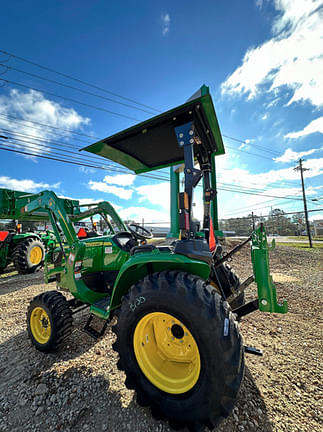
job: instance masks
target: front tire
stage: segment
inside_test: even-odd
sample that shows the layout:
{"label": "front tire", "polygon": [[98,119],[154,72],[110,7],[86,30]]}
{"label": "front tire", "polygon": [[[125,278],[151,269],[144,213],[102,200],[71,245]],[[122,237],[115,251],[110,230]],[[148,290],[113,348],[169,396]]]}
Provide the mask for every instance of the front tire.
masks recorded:
{"label": "front tire", "polygon": [[30,303],[27,313],[27,327],[28,335],[32,343],[39,351],[46,352],[51,352],[57,350],[63,342],[66,337],[71,333],[72,327],[72,312],[65,297],[60,293],[56,291],[49,291],[36,296]]}
{"label": "front tire", "polygon": [[167,271],[149,275],[131,287],[128,295],[123,299],[116,326],[113,329],[117,336],[114,348],[120,355],[118,367],[126,372],[126,387],[136,390],[138,403],[150,407],[155,418],[166,418],[175,430],[186,426],[193,431],[198,430],[205,426],[212,428],[224,417],[228,416],[233,408],[243,375],[244,367],[243,344],[237,325],[227,303],[223,301],[215,289],[196,276],[181,272]]}
{"label": "front tire", "polygon": [[38,270],[42,265],[44,261],[45,253],[45,249],[43,244],[41,240],[34,238],[30,237],[20,242],[16,247],[13,253],[13,260],[16,270],[21,274],[27,274],[32,273]]}

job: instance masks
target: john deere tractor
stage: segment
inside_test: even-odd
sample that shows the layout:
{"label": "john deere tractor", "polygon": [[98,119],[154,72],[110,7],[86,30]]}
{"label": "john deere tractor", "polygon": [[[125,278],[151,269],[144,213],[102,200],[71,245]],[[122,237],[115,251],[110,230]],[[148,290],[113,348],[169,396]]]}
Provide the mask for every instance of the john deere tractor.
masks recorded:
{"label": "john deere tractor", "polygon": [[[214,156],[225,153],[212,100],[207,87],[203,86],[198,94],[185,104],[94,144],[84,149],[121,164],[138,174],[166,167],[184,164],[184,190],[178,194],[179,224],[180,237],[170,246],[156,246],[145,242],[152,234],[137,226],[127,227],[109,203],[100,203],[76,214],[68,214],[54,193],[46,190],[31,197],[22,210],[24,215],[46,209],[59,244],[47,252],[45,260],[45,278],[47,282],[55,280],[59,289],[71,293],[74,298],[67,300],[60,291],[48,291],[34,298],[28,307],[27,324],[29,337],[38,350],[48,352],[57,349],[71,332],[72,314],[89,306],[89,317],[84,329],[95,338],[102,337],[112,316],[118,318],[113,330],[117,336],[113,347],[119,354],[118,367],[125,372],[127,387],[136,391],[138,404],[150,407],[154,417],[167,419],[174,429],[186,427],[193,431],[207,427],[212,428],[224,417],[228,416],[233,408],[244,373],[244,353],[261,354],[259,350],[244,345],[239,331],[238,320],[254,310],[283,313],[287,312],[287,303],[277,304],[275,289],[269,271],[268,248],[264,226],[257,228],[246,242],[224,255],[215,239],[211,214],[216,198],[214,167]],[[249,241],[254,274],[241,284],[225,261]],[[201,224],[192,218],[193,190],[200,182],[203,188],[204,216]],[[87,218],[95,219],[99,216],[106,222],[104,235],[82,229],[76,232],[73,224]],[[253,280],[257,283],[258,297],[245,305],[242,292]],[[98,330],[94,325],[94,316],[102,320],[102,328]]]}
{"label": "john deere tractor", "polygon": [[43,242],[38,234],[30,232],[20,233],[14,230],[7,230],[3,231],[0,231],[0,272],[3,272],[8,265],[12,262],[16,270],[21,274],[33,273],[40,268],[44,260],[45,254],[45,247]]}
{"label": "john deere tractor", "polygon": [[[23,192],[0,188],[0,220],[13,220],[14,229],[7,229],[0,231],[0,274],[4,271],[8,265],[12,263],[19,274],[27,274],[36,272],[41,268],[44,262],[46,250],[56,244],[55,236],[49,231],[43,232],[23,231],[24,222],[39,221],[48,222],[48,217],[47,212],[41,212],[35,215],[24,215],[20,212],[20,208],[28,199],[29,195]],[[19,197],[27,197],[22,200]]]}

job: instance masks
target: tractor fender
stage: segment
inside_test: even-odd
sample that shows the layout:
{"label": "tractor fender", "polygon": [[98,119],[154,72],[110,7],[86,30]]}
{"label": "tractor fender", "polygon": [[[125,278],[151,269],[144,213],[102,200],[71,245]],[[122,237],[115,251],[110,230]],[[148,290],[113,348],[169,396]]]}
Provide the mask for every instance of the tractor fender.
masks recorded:
{"label": "tractor fender", "polygon": [[177,254],[170,252],[169,253],[161,252],[157,249],[150,252],[145,252],[137,253],[129,258],[122,266],[115,281],[110,306],[110,310],[120,306],[122,297],[126,295],[132,285],[149,274],[167,270],[174,270],[186,272],[200,277],[205,280],[209,279],[210,269],[209,265],[205,262],[198,260],[191,259],[184,255]]}
{"label": "tractor fender", "polygon": [[16,234],[14,235],[14,239],[19,241],[24,240],[28,238],[33,238],[39,240],[41,240],[41,237],[36,233],[24,233],[20,234]]}

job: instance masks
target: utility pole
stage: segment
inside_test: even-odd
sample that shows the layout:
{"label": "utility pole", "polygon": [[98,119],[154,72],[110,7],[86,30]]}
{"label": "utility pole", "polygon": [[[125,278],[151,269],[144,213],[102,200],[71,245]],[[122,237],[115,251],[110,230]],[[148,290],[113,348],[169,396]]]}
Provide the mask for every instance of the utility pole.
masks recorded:
{"label": "utility pole", "polygon": [[307,205],[306,200],[305,192],[303,175],[303,171],[306,171],[310,169],[306,168],[303,168],[301,163],[305,161],[301,159],[299,159],[299,165],[293,169],[296,171],[300,171],[301,175],[302,189],[303,194],[304,210],[306,222],[307,232],[307,236],[308,234],[310,248],[312,248],[313,247],[312,242],[310,227],[308,217]]}

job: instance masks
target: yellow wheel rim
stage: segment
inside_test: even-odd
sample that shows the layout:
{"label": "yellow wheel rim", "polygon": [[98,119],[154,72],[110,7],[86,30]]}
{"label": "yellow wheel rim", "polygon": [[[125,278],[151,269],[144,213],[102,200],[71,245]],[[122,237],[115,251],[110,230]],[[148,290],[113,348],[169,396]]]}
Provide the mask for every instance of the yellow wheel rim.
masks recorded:
{"label": "yellow wheel rim", "polygon": [[135,356],[140,367],[145,376],[158,388],[168,393],[177,394],[185,393],[195,386],[200,374],[200,359],[199,350],[194,338],[188,329],[176,318],[169,314],[158,312],[154,312],[146,315],[139,321],[135,329],[133,340]]}
{"label": "yellow wheel rim", "polygon": [[40,246],[34,246],[31,250],[29,255],[31,263],[34,265],[36,265],[40,263],[43,257],[43,252]]}
{"label": "yellow wheel rim", "polygon": [[49,317],[46,311],[41,307],[36,307],[32,312],[30,318],[30,325],[32,334],[34,338],[38,343],[43,344],[47,343],[49,341],[51,333],[51,326]]}

